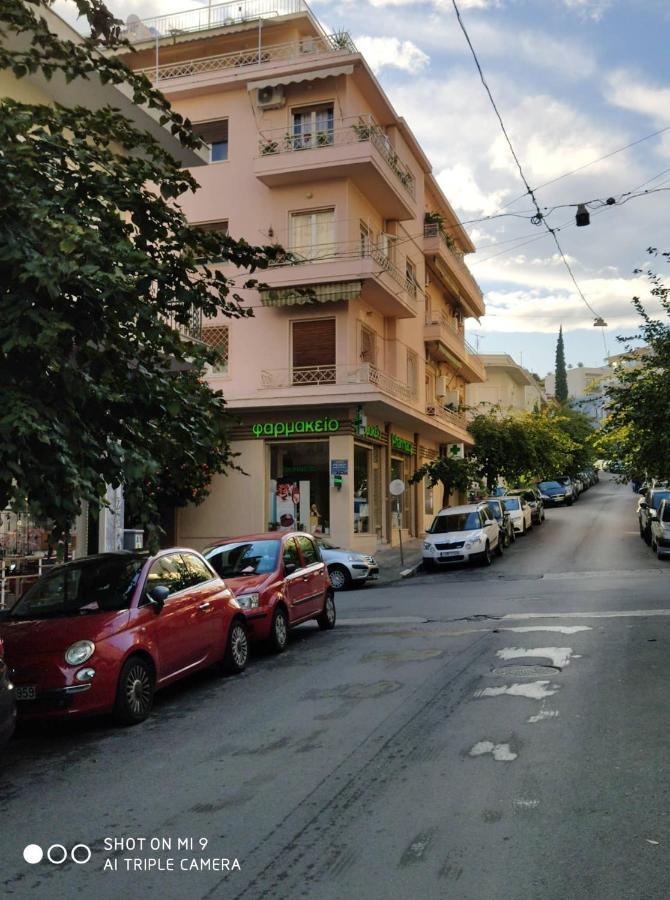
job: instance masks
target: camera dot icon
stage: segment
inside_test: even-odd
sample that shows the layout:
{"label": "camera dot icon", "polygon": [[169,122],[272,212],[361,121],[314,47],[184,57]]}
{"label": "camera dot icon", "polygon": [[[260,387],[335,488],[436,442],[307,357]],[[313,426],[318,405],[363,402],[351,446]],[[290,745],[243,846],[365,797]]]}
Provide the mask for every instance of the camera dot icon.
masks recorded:
{"label": "camera dot icon", "polygon": [[29,844],[24,848],[23,855],[24,859],[27,863],[32,865],[37,864],[43,859],[44,853],[42,848],[36,844]]}

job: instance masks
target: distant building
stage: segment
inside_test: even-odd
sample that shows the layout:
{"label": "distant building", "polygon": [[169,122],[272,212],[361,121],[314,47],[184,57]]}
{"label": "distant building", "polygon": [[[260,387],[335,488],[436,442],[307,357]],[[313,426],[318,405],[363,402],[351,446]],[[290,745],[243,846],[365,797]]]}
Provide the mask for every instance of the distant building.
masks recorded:
{"label": "distant building", "polygon": [[541,385],[531,373],[515,362],[509,354],[481,354],[479,358],[485,367],[486,379],[483,383],[471,383],[466,386],[466,403],[472,412],[486,412],[498,407],[502,414],[521,414],[532,411],[543,403],[546,398]]}

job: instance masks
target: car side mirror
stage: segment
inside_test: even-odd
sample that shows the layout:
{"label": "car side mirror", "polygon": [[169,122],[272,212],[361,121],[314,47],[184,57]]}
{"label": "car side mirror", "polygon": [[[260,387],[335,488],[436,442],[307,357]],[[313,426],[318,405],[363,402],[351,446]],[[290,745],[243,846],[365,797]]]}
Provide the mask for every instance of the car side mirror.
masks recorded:
{"label": "car side mirror", "polygon": [[641,509],[646,509],[648,505],[647,505],[646,501],[641,501],[639,505]]}
{"label": "car side mirror", "polygon": [[645,490],[642,490],[638,491],[639,496],[640,495],[643,496],[647,493],[646,492]]}
{"label": "car side mirror", "polygon": [[156,613],[160,613],[162,610],[169,595],[169,590],[167,586],[163,585],[157,585],[148,593],[149,603],[154,609]]}
{"label": "car side mirror", "polygon": [[297,565],[294,563],[284,563],[284,574],[289,575],[293,574],[297,569]]}

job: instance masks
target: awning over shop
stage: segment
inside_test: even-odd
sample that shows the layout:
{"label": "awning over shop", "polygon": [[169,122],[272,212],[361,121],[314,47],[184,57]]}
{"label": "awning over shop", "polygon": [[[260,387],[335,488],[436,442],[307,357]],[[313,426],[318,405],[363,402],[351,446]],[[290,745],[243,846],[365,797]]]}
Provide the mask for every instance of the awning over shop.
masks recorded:
{"label": "awning over shop", "polygon": [[356,299],[361,295],[362,281],[350,281],[348,282],[302,286],[298,288],[266,289],[260,289],[261,304],[268,307],[283,307],[295,305],[307,305],[317,303],[325,303]]}
{"label": "awning over shop", "polygon": [[247,83],[247,90],[249,91],[307,81],[317,80],[344,75],[352,74],[354,70],[353,64],[344,66],[336,67],[281,76],[269,79],[255,81]]}

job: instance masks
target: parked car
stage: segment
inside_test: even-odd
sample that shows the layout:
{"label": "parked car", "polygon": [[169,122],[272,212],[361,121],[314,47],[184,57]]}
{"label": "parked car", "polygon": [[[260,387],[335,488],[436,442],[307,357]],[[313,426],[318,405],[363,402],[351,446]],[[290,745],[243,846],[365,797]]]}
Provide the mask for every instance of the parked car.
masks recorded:
{"label": "parked car", "polygon": [[136,724],[148,717],[156,690],[197,670],[222,661],[231,672],[241,672],[249,659],[246,621],[232,593],[201,555],[189,549],[172,548],[151,556],[145,553],[119,552],[90,556],[57,567],[39,579],[0,621],[0,631],[15,687],[19,716],[38,717],[111,712],[120,724]]}
{"label": "parked car", "polygon": [[502,533],[504,546],[507,547],[516,540],[516,535],[510,515],[505,509],[500,497],[491,497],[484,501],[488,504],[489,509],[497,521]]}
{"label": "parked car", "polygon": [[670,555],[670,499],[663,499],[661,502],[657,511],[651,510],[650,515],[651,547],[652,551],[656,553],[658,560]]}
{"label": "parked car", "polygon": [[252,640],[267,641],[274,652],[282,652],[287,646],[289,628],[310,620],[316,620],[321,629],[331,629],[335,626],[336,614],[333,589],[317,543],[312,536],[301,532],[288,531],[283,533],[273,532],[224,539],[204,552],[205,557],[234,593],[235,597],[245,616]]}
{"label": "parked car", "polygon": [[331,584],[335,590],[345,590],[355,585],[361,586],[371,580],[377,580],[379,573],[379,568],[373,556],[353,551],[344,550],[319,536],[315,536],[323,560],[326,564]]}
{"label": "parked car", "polygon": [[542,481],[537,484],[537,488],[541,495],[544,507],[559,505],[560,504],[571,505],[572,500],[567,497],[565,486],[556,481]]}
{"label": "parked car", "polygon": [[528,503],[523,497],[515,496],[506,496],[501,498],[505,509],[509,514],[516,532],[524,536],[533,527],[532,518],[532,512]]}
{"label": "parked car", "polygon": [[646,491],[638,504],[638,515],[640,535],[647,544],[651,544],[651,512],[657,512],[662,501],[670,497],[670,488],[654,488]]}
{"label": "parked car", "polygon": [[544,506],[541,494],[535,487],[509,490],[507,496],[519,496],[526,500],[531,510],[531,519],[533,524],[541,525],[545,519],[545,515]]}
{"label": "parked car", "polygon": [[4,747],[11,737],[14,731],[16,719],[16,706],[14,686],[9,677],[7,666],[4,660],[4,649],[2,637],[0,640],[0,750]]}
{"label": "parked car", "polygon": [[485,565],[491,565],[494,551],[497,555],[502,555],[504,549],[500,529],[486,502],[479,502],[455,507],[442,509],[435,517],[425,536],[423,546],[423,563],[425,568],[430,570],[441,564],[478,561]]}
{"label": "parked car", "polygon": [[579,493],[571,477],[567,476],[558,476],[553,479],[565,488],[566,496],[566,504],[570,505],[578,499]]}

